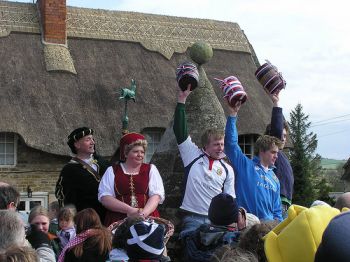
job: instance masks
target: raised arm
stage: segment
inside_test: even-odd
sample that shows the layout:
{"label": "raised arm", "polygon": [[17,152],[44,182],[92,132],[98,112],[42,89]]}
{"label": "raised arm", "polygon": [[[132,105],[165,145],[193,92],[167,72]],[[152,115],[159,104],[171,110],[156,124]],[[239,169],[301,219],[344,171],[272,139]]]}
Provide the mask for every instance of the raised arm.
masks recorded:
{"label": "raised arm", "polygon": [[183,91],[179,88],[178,95],[178,102],[175,111],[174,121],[173,130],[177,140],[177,144],[181,144],[182,143],[187,139],[188,135],[187,124],[185,108],[185,103],[188,96],[191,92],[190,90],[191,86],[189,85],[187,90]]}
{"label": "raised arm", "polygon": [[249,160],[244,154],[238,144],[238,133],[236,125],[237,118],[237,114],[240,108],[240,102],[238,102],[235,107],[231,107],[229,104],[230,112],[230,116],[228,116],[225,131],[225,151],[235,170],[237,176],[237,171],[239,171],[247,165]]}
{"label": "raised arm", "polygon": [[273,136],[279,139],[282,139],[283,129],[284,126],[283,125],[284,119],[281,106],[280,108],[279,105],[279,94],[274,94],[270,95],[274,105],[272,110],[271,123],[271,128],[270,133],[269,135]]}

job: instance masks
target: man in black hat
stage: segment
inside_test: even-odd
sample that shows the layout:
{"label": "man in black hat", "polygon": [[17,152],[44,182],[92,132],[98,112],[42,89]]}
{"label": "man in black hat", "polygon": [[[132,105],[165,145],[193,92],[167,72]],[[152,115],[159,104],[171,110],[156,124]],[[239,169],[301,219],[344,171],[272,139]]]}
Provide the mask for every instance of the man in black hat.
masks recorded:
{"label": "man in black hat", "polygon": [[75,156],[63,167],[56,185],[55,195],[59,202],[61,207],[68,204],[74,204],[78,212],[86,208],[92,208],[99,214],[101,221],[104,221],[105,210],[98,200],[98,188],[100,180],[108,165],[107,161],[95,155],[95,143],[93,135],[93,130],[87,127],[82,127],[74,130],[68,137],[68,144],[72,152]]}
{"label": "man in black hat", "polygon": [[208,210],[208,216],[210,223],[205,223],[185,237],[185,261],[210,261],[213,254],[217,249],[224,245],[229,245],[232,247],[236,247],[239,239],[241,230],[245,229],[246,225],[245,211],[241,208],[239,208],[235,198],[231,195],[226,193],[221,193],[214,197],[213,197]]}

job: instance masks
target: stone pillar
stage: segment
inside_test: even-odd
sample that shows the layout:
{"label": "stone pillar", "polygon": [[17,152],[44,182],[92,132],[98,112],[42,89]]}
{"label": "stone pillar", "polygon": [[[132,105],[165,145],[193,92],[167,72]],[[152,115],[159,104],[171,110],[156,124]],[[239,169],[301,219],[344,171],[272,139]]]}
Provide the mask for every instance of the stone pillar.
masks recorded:
{"label": "stone pillar", "polygon": [[[200,138],[204,130],[211,128],[224,128],[226,120],[224,111],[215,93],[202,65],[210,60],[213,53],[211,48],[208,44],[201,42],[197,42],[190,48],[190,57],[198,64],[199,78],[199,85],[190,95],[187,99],[186,106],[186,110],[188,122],[188,130],[193,141],[200,147]],[[181,252],[176,238],[181,226],[181,213],[178,211],[182,201],[183,189],[183,183],[184,167],[178,149],[175,136],[173,132],[173,122],[171,122],[166,130],[158,147],[152,159],[152,163],[156,165],[159,170],[164,182],[166,199],[164,203],[159,207],[161,216],[172,221],[175,226],[175,233],[173,239],[168,243],[168,247],[172,256],[178,257]]]}

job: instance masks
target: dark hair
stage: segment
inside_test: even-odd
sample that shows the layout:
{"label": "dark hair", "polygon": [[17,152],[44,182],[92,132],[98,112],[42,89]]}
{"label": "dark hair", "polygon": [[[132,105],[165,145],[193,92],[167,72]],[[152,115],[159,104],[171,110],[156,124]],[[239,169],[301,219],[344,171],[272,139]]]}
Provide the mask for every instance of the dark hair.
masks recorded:
{"label": "dark hair", "polygon": [[9,185],[3,185],[1,186],[0,187],[0,209],[7,209],[7,206],[12,202],[17,206],[19,202],[20,198],[20,194],[19,193],[13,186]]}
{"label": "dark hair", "polygon": [[68,139],[67,143],[70,148],[72,152],[72,153],[77,154],[77,152],[74,143],[79,140],[85,136],[94,134],[94,132],[91,128],[87,127],[81,127],[72,131],[68,137]]}
{"label": "dark hair", "polygon": [[76,211],[75,207],[71,206],[65,206],[65,207],[61,209],[57,217],[58,221],[64,220],[62,221],[73,221],[75,214],[76,216]]}
{"label": "dark hair", "polygon": [[272,220],[274,221],[269,221],[263,222],[260,224],[256,224],[254,225],[250,228],[241,236],[238,247],[239,247],[256,255],[257,255],[258,259],[260,262],[265,261],[267,261],[264,249],[264,242],[263,237],[273,229],[279,222],[276,220]]}
{"label": "dark hair", "polygon": [[102,225],[99,217],[95,210],[91,208],[87,208],[77,213],[74,219],[76,226],[76,233],[78,234],[83,232],[89,229],[93,229],[99,233],[93,236],[88,238],[87,240],[80,244],[72,248],[74,255],[79,258],[83,255],[83,250],[97,247],[99,254],[102,255],[108,253],[111,249],[112,245],[111,236],[111,232]]}

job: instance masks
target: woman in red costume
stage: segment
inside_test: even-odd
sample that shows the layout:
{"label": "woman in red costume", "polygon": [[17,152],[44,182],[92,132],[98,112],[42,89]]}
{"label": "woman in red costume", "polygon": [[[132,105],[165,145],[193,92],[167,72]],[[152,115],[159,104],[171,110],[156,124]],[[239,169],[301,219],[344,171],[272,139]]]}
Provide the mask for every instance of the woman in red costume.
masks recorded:
{"label": "woman in red costume", "polygon": [[162,179],[155,165],[143,163],[147,146],[147,142],[142,134],[135,133],[128,133],[121,138],[120,143],[120,163],[114,164],[107,169],[100,182],[98,197],[99,200],[107,210],[106,217],[104,223],[106,227],[114,222],[122,219],[126,217],[135,217],[139,216],[144,217],[152,216],[159,217],[157,206],[164,201],[164,189]]}

